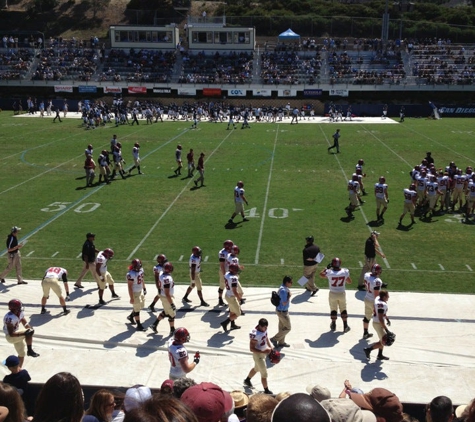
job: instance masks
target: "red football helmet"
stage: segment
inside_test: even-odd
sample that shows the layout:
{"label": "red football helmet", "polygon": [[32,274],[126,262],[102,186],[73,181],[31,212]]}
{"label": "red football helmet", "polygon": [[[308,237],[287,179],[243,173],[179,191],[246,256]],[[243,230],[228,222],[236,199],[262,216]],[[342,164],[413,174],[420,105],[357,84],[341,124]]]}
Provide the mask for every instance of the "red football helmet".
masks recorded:
{"label": "red football helmet", "polygon": [[120,149],[122,146],[120,142],[117,142],[116,146]]}
{"label": "red football helmet", "polygon": [[133,145],[137,148],[141,147],[139,146],[141,145],[137,142]]}
{"label": "red football helmet", "polygon": [[108,151],[106,150],[102,150],[101,154],[104,155],[108,155]]}
{"label": "red football helmet", "polygon": [[230,252],[233,245],[234,245],[233,241],[228,239],[229,240],[224,241],[223,245],[224,249],[228,251],[229,252]]}
{"label": "red football helmet", "polygon": [[363,166],[365,164],[363,159],[359,159],[358,161],[358,165]]}
{"label": "red football helmet", "polygon": [[169,262],[166,262],[163,266],[163,271],[166,273],[172,273],[174,269],[173,265]]}
{"label": "red football helmet", "polygon": [[201,256],[202,252],[201,248],[198,246],[196,246],[192,248],[192,251],[193,255],[197,256]]}
{"label": "red football helmet", "polygon": [[13,299],[9,301],[8,306],[10,311],[18,317],[22,311],[23,309],[23,305],[21,301],[17,299]]}
{"label": "red football helmet", "polygon": [[373,264],[371,271],[372,275],[377,276],[379,276],[382,272],[382,267],[378,264]]}
{"label": "red football helmet", "polygon": [[238,246],[237,245],[233,245],[231,248],[231,253],[235,255],[238,255],[240,252],[240,250]]}
{"label": "red football helmet", "polygon": [[139,271],[142,267],[142,263],[140,259],[135,258],[135,259],[132,260],[130,268],[131,269],[135,271]]}
{"label": "red football helmet", "polygon": [[110,248],[108,248],[103,251],[103,255],[108,259],[112,259],[114,255],[114,251]]}
{"label": "red football helmet", "polygon": [[174,341],[179,343],[183,344],[190,341],[190,335],[187,329],[183,327],[181,327],[174,331]]}
{"label": "red football helmet", "polygon": [[420,165],[417,165],[413,168],[417,171],[420,171],[421,168]]}
{"label": "red football helmet", "polygon": [[379,181],[380,184],[384,184],[386,181],[385,177],[384,176],[380,176]]}
{"label": "red football helmet", "polygon": [[239,271],[239,265],[234,263],[233,263],[229,265],[229,272],[231,272],[233,274],[237,274]]}
{"label": "red football helmet", "polygon": [[241,181],[239,181],[238,180],[237,185],[239,188],[243,188],[244,186],[243,182]]}
{"label": "red football helmet", "polygon": [[341,262],[340,258],[336,257],[335,256],[332,260],[331,265],[334,270],[339,270],[341,267]]}
{"label": "red football helmet", "polygon": [[165,255],[163,254],[159,254],[156,259],[159,264],[162,265],[167,261],[167,259]]}
{"label": "red football helmet", "polygon": [[272,350],[268,355],[270,360],[272,364],[277,364],[280,362],[281,358],[281,354],[280,352],[276,350]]}
{"label": "red football helmet", "polygon": [[409,190],[416,191],[416,186],[413,182],[409,187]]}
{"label": "red football helmet", "polygon": [[472,174],[472,170],[473,171],[471,166],[468,166],[466,169],[466,174],[470,174],[468,175]]}

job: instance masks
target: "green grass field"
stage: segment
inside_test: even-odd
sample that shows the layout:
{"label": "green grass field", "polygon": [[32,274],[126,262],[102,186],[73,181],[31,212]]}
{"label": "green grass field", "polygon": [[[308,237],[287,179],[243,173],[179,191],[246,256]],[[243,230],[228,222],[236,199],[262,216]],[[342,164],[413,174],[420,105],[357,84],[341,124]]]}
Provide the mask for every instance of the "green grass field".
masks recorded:
{"label": "green grass field", "polygon": [[[226,124],[200,123],[198,130],[191,130],[189,122],[169,122],[136,126],[106,127],[91,131],[83,130],[78,119],[67,119],[61,123],[53,123],[51,118],[20,118],[3,112],[0,116],[1,133],[0,150],[0,193],[1,205],[0,232],[6,237],[12,225],[23,227],[19,237],[29,239],[22,251],[25,278],[40,279],[48,266],[56,265],[68,268],[70,280],[74,281],[83,265],[79,256],[87,231],[96,232],[96,246],[101,249],[110,247],[116,252],[109,269],[116,281],[124,281],[130,259],[137,257],[143,260],[147,280],[153,281],[152,268],[157,253],[165,253],[175,267],[174,277],[179,284],[188,282],[188,259],[194,244],[203,248],[205,284],[217,284],[217,253],[225,239],[231,238],[241,248],[240,261],[245,267],[241,279],[244,285],[276,286],[287,272],[298,279],[302,272],[301,257],[306,235],[312,234],[325,255],[325,264],[335,255],[351,270],[354,289],[364,256],[364,244],[376,217],[373,187],[380,175],[385,175],[389,188],[390,202],[384,224],[377,226],[387,262],[379,261],[384,269],[382,277],[391,290],[473,293],[475,274],[473,236],[474,226],[462,224],[460,214],[439,215],[430,221],[419,221],[409,230],[400,230],[397,223],[403,207],[402,189],[410,184],[409,170],[431,150],[437,168],[444,167],[452,160],[462,169],[475,163],[473,120],[469,119],[443,119],[439,121],[408,119],[402,124],[251,124],[252,129],[227,131]],[[128,168],[131,164],[133,143],[140,142],[143,174],[86,189],[83,168],[85,147],[93,143],[95,159],[109,144],[114,132],[118,136]],[[177,144],[183,145],[185,168],[187,151],[193,147],[196,163],[200,152],[206,153],[206,186],[196,190],[184,167],[181,177],[174,177],[174,154]],[[366,202],[351,221],[346,221],[344,208],[348,205],[346,185],[359,158],[365,159]],[[244,180],[250,221],[229,226],[227,222],[234,209],[233,190],[238,180]],[[341,128],[341,154],[327,154],[327,148],[336,126]],[[7,263],[4,255],[0,262],[2,267]]]}

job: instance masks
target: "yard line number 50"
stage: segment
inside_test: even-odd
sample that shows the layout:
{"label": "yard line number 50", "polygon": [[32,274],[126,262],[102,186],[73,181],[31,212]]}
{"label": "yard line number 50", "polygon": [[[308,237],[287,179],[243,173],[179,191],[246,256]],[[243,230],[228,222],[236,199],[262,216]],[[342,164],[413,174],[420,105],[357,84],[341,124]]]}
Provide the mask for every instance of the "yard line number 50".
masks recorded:
{"label": "yard line number 50", "polygon": [[[58,212],[64,210],[68,205],[73,202],[53,202],[46,207],[41,209],[41,211],[46,212]],[[74,211],[78,213],[87,213],[95,211],[100,205],[99,203],[84,203],[74,208]]]}

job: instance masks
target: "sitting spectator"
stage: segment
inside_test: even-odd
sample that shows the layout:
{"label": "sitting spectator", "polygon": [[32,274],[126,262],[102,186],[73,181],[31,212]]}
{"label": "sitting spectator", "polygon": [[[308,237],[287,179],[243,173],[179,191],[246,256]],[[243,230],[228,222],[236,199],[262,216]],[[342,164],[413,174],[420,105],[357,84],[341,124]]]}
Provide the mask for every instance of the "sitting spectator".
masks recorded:
{"label": "sitting spectator", "polygon": [[270,422],[273,413],[275,409],[279,402],[273,397],[267,394],[258,393],[260,394],[255,394],[250,397],[246,413],[246,422]]}
{"label": "sitting spectator", "polygon": [[111,422],[115,406],[115,399],[113,394],[109,391],[105,389],[100,389],[94,393],[94,394],[91,398],[90,406],[86,411],[82,422]]}
{"label": "sitting spectator", "polygon": [[123,405],[125,414],[138,407],[152,396],[150,388],[142,385],[137,385],[128,389],[126,392]]}
{"label": "sitting spectator", "polygon": [[183,377],[176,380],[174,380],[173,389],[173,393],[176,398],[180,399],[183,394],[188,388],[193,386],[197,384],[196,383],[193,379],[185,377]]}
{"label": "sitting spectator", "polygon": [[462,405],[457,407],[455,411],[456,420],[462,422],[475,422],[475,399],[474,399],[467,405]]}
{"label": "sitting spectator", "polygon": [[173,394],[174,381],[169,379],[168,379],[164,381],[161,386],[160,391],[161,394]]}
{"label": "sitting spectator", "polygon": [[324,400],[320,403],[330,415],[332,422],[347,422],[351,421],[356,422],[356,421],[365,422],[376,422],[377,419],[374,413],[368,410],[364,410],[357,406],[356,403],[351,400],[344,398],[340,398],[336,399],[330,399]]}
{"label": "sitting spectator", "polygon": [[331,398],[331,394],[329,390],[326,388],[318,385],[312,386],[314,385],[308,385],[306,389],[309,395],[313,397],[316,400],[320,402],[324,400],[329,399]]}
{"label": "sitting spectator", "polygon": [[271,422],[331,422],[331,418],[323,406],[309,395],[304,393],[296,393],[278,403],[272,414]]}
{"label": "sitting spectator", "polygon": [[84,412],[84,398],[81,386],[77,378],[72,374],[65,372],[61,372],[52,376],[43,386],[38,396],[36,403],[34,417],[34,422],[56,422],[60,421],[75,422],[81,422]]}
{"label": "sitting spectator", "polygon": [[427,405],[426,410],[426,422],[451,422],[454,416],[453,405],[451,399],[445,396],[437,396]]}
{"label": "sitting spectator", "polygon": [[25,369],[21,369],[19,365],[19,357],[12,355],[6,359],[4,363],[7,367],[11,373],[4,377],[3,382],[8,384],[16,388],[20,395],[28,396],[28,383],[31,379],[30,375]]}
{"label": "sitting spectator", "polygon": [[16,388],[15,388],[8,384],[0,383],[0,402],[1,406],[4,406],[7,410],[2,412],[0,407],[0,415],[6,415],[4,421],[7,422],[25,422],[27,416],[25,407],[21,397]]}
{"label": "sitting spectator", "polygon": [[197,416],[185,405],[179,400],[171,396],[156,394],[139,406],[127,412],[123,422],[198,422]]}
{"label": "sitting spectator", "polygon": [[241,420],[246,419],[246,414],[247,408],[249,401],[249,396],[245,393],[243,391],[235,390],[230,393],[230,394],[233,399],[234,403],[234,412],[237,417]]}
{"label": "sitting spectator", "polygon": [[368,393],[362,394],[350,394],[350,399],[354,401],[360,408],[372,411],[377,417],[385,418],[386,422],[402,422],[404,417],[403,414],[403,407],[398,397],[393,393],[383,388],[376,388]]}

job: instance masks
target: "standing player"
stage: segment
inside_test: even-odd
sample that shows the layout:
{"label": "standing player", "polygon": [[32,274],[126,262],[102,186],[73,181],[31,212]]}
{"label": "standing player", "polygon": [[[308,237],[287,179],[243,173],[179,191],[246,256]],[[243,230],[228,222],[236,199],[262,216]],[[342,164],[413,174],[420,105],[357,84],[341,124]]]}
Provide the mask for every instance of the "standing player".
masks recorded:
{"label": "standing player", "polygon": [[129,169],[128,174],[130,175],[133,169],[134,170],[136,168],[138,169],[138,173],[139,175],[143,174],[141,171],[140,166],[141,160],[139,155],[140,151],[140,144],[137,142],[136,142],[133,147],[132,152],[134,162],[134,166]]}
{"label": "standing player", "polygon": [[181,170],[183,166],[182,161],[182,157],[181,159],[182,153],[182,146],[178,144],[175,153],[175,159],[177,163],[178,167],[174,171],[175,175],[181,175]]}
{"label": "standing player", "polygon": [[405,107],[403,106],[401,106],[400,111],[400,122],[404,122],[405,116]]}
{"label": "standing player", "polygon": [[277,347],[290,347],[290,345],[285,342],[286,335],[291,331],[291,323],[289,313],[290,299],[292,295],[290,288],[292,286],[293,280],[291,276],[286,275],[283,279],[282,284],[278,290],[278,294],[280,299],[280,304],[276,307],[276,311],[278,318],[279,323],[278,326],[278,332],[272,337],[271,342]]}
{"label": "standing player", "polygon": [[310,296],[315,296],[319,289],[315,283],[315,277],[317,269],[318,263],[316,259],[320,252],[320,248],[314,242],[314,236],[307,236],[305,239],[306,243],[303,250],[303,276],[307,279],[307,283],[303,286],[308,291],[312,292]]}
{"label": "standing player", "polygon": [[472,174],[472,175],[467,185],[466,194],[467,192],[466,201],[466,222],[468,222],[470,216],[474,213],[475,209],[475,174]]}
{"label": "standing player", "polygon": [[229,307],[229,317],[224,321],[220,324],[226,333],[228,330],[228,324],[231,323],[230,330],[240,329],[241,327],[236,325],[235,321],[242,313],[240,306],[241,296],[238,291],[239,277],[238,273],[239,271],[239,265],[234,263],[229,266],[229,271],[224,275],[225,280],[226,294],[225,298],[228,303]]}
{"label": "standing player", "polygon": [[242,181],[237,181],[237,185],[234,189],[234,194],[235,210],[231,217],[228,221],[230,224],[234,223],[233,219],[237,214],[241,214],[244,222],[250,221],[245,217],[243,204],[248,205],[248,202],[244,194],[245,190],[243,189],[244,185]]}
{"label": "standing player", "polygon": [[187,289],[186,293],[182,300],[187,303],[191,303],[191,301],[188,297],[194,287],[196,286],[198,296],[200,300],[200,305],[206,307],[210,305],[204,301],[202,291],[202,283],[200,275],[201,269],[202,251],[199,246],[192,247],[192,253],[189,260],[190,276],[190,285]]}
{"label": "standing player", "polygon": [[416,177],[417,195],[417,206],[421,208],[425,206],[426,205],[427,195],[427,173],[425,169],[421,169],[420,175]]}
{"label": "standing player", "polygon": [[347,110],[346,116],[344,120],[346,121],[348,118],[350,122],[351,120],[352,122],[352,109],[351,105],[348,105]]}
{"label": "standing player", "polygon": [[320,278],[328,278],[329,288],[329,299],[331,323],[330,328],[332,331],[336,331],[336,324],[338,309],[343,322],[344,334],[350,331],[347,321],[348,318],[346,306],[346,296],[345,285],[352,282],[348,268],[341,268],[341,260],[335,256],[327,267],[320,272]]}
{"label": "standing player", "polygon": [[[374,191],[376,199],[376,205],[377,221],[384,221],[384,214],[386,211],[389,200],[388,195],[388,187],[386,183],[385,177],[381,176],[378,181],[375,185]],[[382,212],[380,212],[381,206],[383,207]]]}
{"label": "standing player", "polygon": [[201,182],[200,187],[203,187],[204,185],[204,160],[205,154],[202,152],[199,157],[197,169],[200,175],[194,182],[195,186],[198,187],[198,182]]}
{"label": "standing player", "polygon": [[92,187],[94,178],[95,178],[95,172],[96,164],[91,154],[87,154],[85,162],[84,167],[86,175],[86,187]]}
{"label": "standing player", "polygon": [[199,122],[197,114],[196,108],[193,108],[193,113],[192,111],[193,119],[193,123],[191,127],[191,129],[197,129],[198,122]]}
{"label": "standing player", "polygon": [[383,113],[381,117],[382,119],[386,119],[387,117],[388,110],[388,106],[389,105],[385,104],[383,106]]}
{"label": "standing player", "polygon": [[43,294],[41,302],[41,314],[45,314],[46,310],[45,306],[51,289],[56,294],[63,309],[62,315],[66,315],[70,313],[70,310],[67,309],[61,285],[60,278],[63,283],[66,291],[66,296],[69,300],[68,282],[67,275],[67,270],[63,268],[59,267],[49,267],[46,271],[42,280],[42,286]]}
{"label": "standing player", "polygon": [[463,175],[461,169],[456,169],[456,173],[453,177],[454,183],[454,187],[452,199],[452,210],[455,211],[455,207],[458,200],[459,204],[459,211],[461,211],[463,206],[463,199],[465,187],[467,181],[465,175]]}
{"label": "standing player", "polygon": [[114,151],[118,141],[117,139],[117,135],[115,134],[114,134],[110,142],[110,152],[112,155]]}
{"label": "standing player", "polygon": [[88,144],[87,148],[85,149],[85,153],[86,159],[88,155],[94,156],[93,155],[93,146],[92,144]]}
{"label": "standing player", "polygon": [[408,189],[404,189],[404,205],[403,212],[400,217],[399,221],[399,225],[402,226],[402,221],[407,212],[409,212],[411,217],[411,224],[415,224],[414,216],[415,212],[415,206],[417,198],[416,186],[412,183]]}
{"label": "standing player", "polygon": [[190,341],[190,335],[187,329],[182,326],[175,331],[173,338],[168,341],[168,354],[170,362],[170,366],[169,379],[174,381],[180,378],[183,378],[197,366],[200,360],[200,355],[198,351],[195,353],[193,362],[189,363],[188,354],[184,344]]}
{"label": "standing player", "polygon": [[109,168],[110,163],[109,154],[107,150],[103,150],[99,156],[98,158],[98,162],[100,171],[99,179],[98,183],[100,184],[102,182],[102,178],[104,177],[104,181],[108,184],[110,184],[109,176],[110,174],[110,166]]}
{"label": "standing player", "polygon": [[439,190],[442,194],[440,197],[440,211],[448,210],[450,207],[450,179],[448,173],[441,170],[438,173],[437,181],[439,186]]}
{"label": "standing player", "polygon": [[389,334],[390,332],[388,328],[390,324],[389,318],[387,317],[388,307],[387,303],[389,298],[389,294],[387,290],[380,290],[379,295],[375,300],[374,304],[373,321],[373,327],[377,333],[379,338],[379,341],[364,349],[365,354],[368,360],[373,349],[378,349],[378,353],[377,360],[389,360],[389,357],[383,356],[383,350],[385,343],[383,338],[385,334]]}
{"label": "standing player", "polygon": [[157,287],[157,294],[154,298],[151,304],[148,308],[151,312],[155,312],[155,305],[158,301],[160,298],[160,282],[159,278],[162,272],[163,272],[163,268],[164,264],[169,261],[168,260],[164,254],[159,254],[156,259],[157,261],[157,265],[155,265],[153,269],[156,287]]}
{"label": "standing player", "polygon": [[127,318],[132,325],[137,325],[136,330],[139,331],[146,331],[140,321],[140,312],[145,304],[145,300],[146,288],[144,282],[144,272],[141,260],[136,258],[132,260],[129,270],[126,274],[130,303],[133,307],[133,311]]}
{"label": "standing player", "polygon": [[378,264],[374,264],[372,267],[370,272],[365,273],[364,280],[366,288],[366,294],[364,299],[365,311],[364,309],[363,327],[364,329],[363,338],[367,339],[373,336],[373,334],[368,332],[369,323],[374,311],[374,307],[375,295],[379,295],[379,293],[382,287],[383,283],[380,277],[382,271],[382,267]]}
{"label": "standing player", "polygon": [[117,141],[116,147],[115,145],[113,155],[114,165],[114,169],[112,173],[111,179],[115,179],[116,171],[118,171],[122,178],[123,179],[125,179],[125,172],[123,168],[123,161],[121,147],[121,143]]}
{"label": "standing player", "polygon": [[[240,248],[236,245],[234,244],[231,248],[229,253],[228,253],[226,257],[225,268],[225,272],[229,271],[230,264],[234,264],[238,265],[240,271],[244,269],[244,266],[240,265],[239,262],[239,258],[238,256],[240,252]],[[240,301],[240,305],[241,305],[245,303],[245,299],[243,297],[243,290],[240,281],[238,281],[237,291],[238,291],[240,297],[241,297]],[[244,313],[241,308],[241,314],[244,315]]]}
{"label": "standing player", "polygon": [[229,118],[227,128],[228,131],[230,129],[230,125],[232,125],[235,130],[236,128],[236,126],[234,120],[234,111],[235,110],[231,109],[229,111]]}
{"label": "standing player", "polygon": [[243,114],[243,122],[241,128],[242,129],[246,128],[250,128],[249,121],[249,111],[246,109]]}
{"label": "standing player", "polygon": [[[3,317],[3,329],[7,342],[13,344],[18,355],[20,369],[23,365],[25,355],[27,355],[35,358],[39,356],[32,348],[34,330],[25,318],[23,306],[22,302],[17,299],[11,299],[8,304],[9,312]],[[20,329],[20,322],[24,327],[26,329]],[[25,351],[25,346],[26,344],[27,351]]]}
{"label": "standing player", "polygon": [[157,329],[159,322],[167,316],[170,329],[169,335],[172,336],[175,331],[174,323],[176,315],[176,307],[174,303],[174,281],[171,275],[173,271],[173,266],[170,262],[166,262],[163,266],[163,270],[159,277],[159,294],[163,305],[163,309],[151,327],[154,332],[157,333]]}
{"label": "standing player", "polygon": [[330,152],[331,149],[335,148],[337,149],[337,153],[340,153],[339,146],[339,140],[341,136],[340,133],[340,129],[336,129],[336,132],[332,135],[333,141],[333,145],[329,147],[328,147],[327,151]]}
{"label": "standing player", "polygon": [[358,196],[359,190],[360,185],[358,181],[358,176],[355,172],[352,176],[352,179],[348,181],[347,188],[349,195],[350,204],[349,205],[345,210],[347,212],[347,216],[350,218],[354,218],[353,212],[359,204]]}
{"label": "standing player", "polygon": [[434,210],[439,196],[444,194],[439,190],[439,186],[437,182],[437,179],[435,175],[430,175],[429,180],[426,187],[427,189],[427,193],[429,208],[424,214],[424,218],[427,218],[427,214],[430,213],[429,219],[434,215]]}
{"label": "standing player", "polygon": [[[370,235],[365,242],[365,262],[359,277],[358,284],[358,290],[362,291],[366,289],[364,278],[366,273],[370,272],[374,264],[376,264],[376,254],[380,255],[383,259],[386,257],[384,253],[381,252],[380,247],[378,240],[380,233],[376,231],[372,231]],[[387,285],[382,286],[386,287]]]}
{"label": "standing player", "polygon": [[[195,169],[194,158],[194,154],[193,149],[190,149],[189,153],[187,154],[188,172],[188,176],[189,178],[193,177],[193,172]],[[196,186],[196,183],[195,184]]]}
{"label": "standing player", "polygon": [[224,277],[226,272],[227,272],[226,267],[228,253],[229,255],[234,244],[232,240],[226,240],[223,244],[223,248],[219,251],[218,255],[219,263],[219,285],[218,292],[219,306],[226,306],[222,298],[223,292],[225,289],[225,281]]}
{"label": "standing player", "polygon": [[250,371],[244,382],[245,386],[252,388],[251,378],[257,373],[259,372],[261,376],[261,380],[265,395],[266,394],[274,394],[269,390],[267,381],[268,375],[266,364],[266,358],[272,350],[272,346],[267,333],[268,322],[265,318],[261,318],[255,328],[251,330],[249,335],[250,339],[250,350],[253,354],[254,366]]}
{"label": "standing player", "polygon": [[107,269],[107,265],[108,261],[112,259],[114,255],[114,250],[108,248],[103,251],[100,251],[97,256],[95,262],[95,278],[98,285],[99,305],[105,305],[106,303],[103,299],[103,294],[107,283],[111,292],[112,298],[119,298],[114,289],[114,281],[111,275]]}

